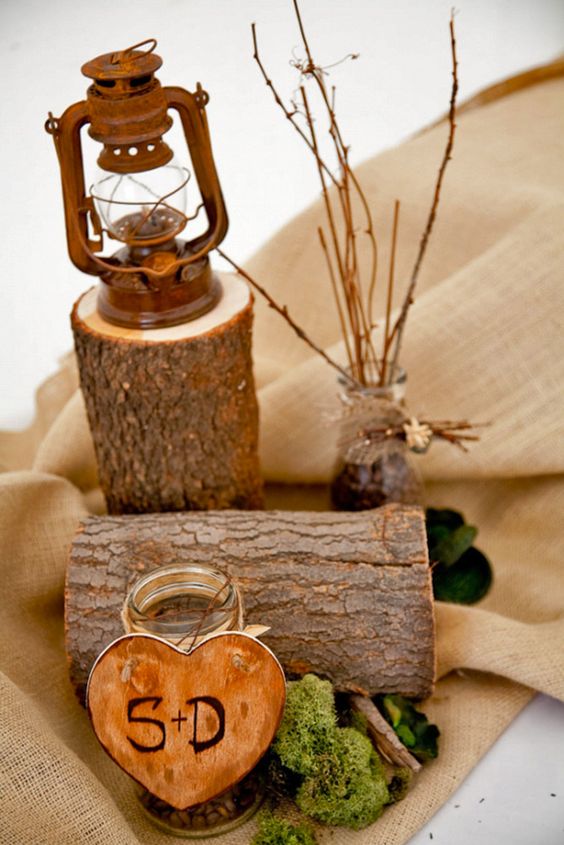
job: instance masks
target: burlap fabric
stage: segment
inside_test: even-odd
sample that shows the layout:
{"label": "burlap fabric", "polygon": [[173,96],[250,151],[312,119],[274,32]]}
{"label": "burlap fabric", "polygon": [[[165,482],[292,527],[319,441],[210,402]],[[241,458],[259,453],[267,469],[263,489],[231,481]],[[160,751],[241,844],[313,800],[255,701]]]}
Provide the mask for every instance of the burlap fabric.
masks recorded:
{"label": "burlap fabric", "polygon": [[[479,543],[495,566],[495,588],[478,608],[437,605],[440,683],[425,709],[442,729],[440,758],[425,768],[407,799],[389,810],[373,828],[357,833],[338,829],[330,840],[336,844],[403,843],[442,803],[537,689],[564,700],[564,578],[562,574],[564,492],[562,435],[564,406],[562,350],[564,181],[562,158],[564,81],[557,78],[466,113],[460,119],[455,157],[447,179],[441,212],[407,334],[403,362],[409,374],[409,403],[414,412],[440,417],[494,421],[468,457],[439,444],[421,461],[430,503],[458,508],[480,528]],[[91,444],[71,357],[40,391],[37,422],[26,434],[2,434],[0,448],[5,474],[0,477],[0,530],[3,603],[1,617],[0,842],[60,845],[127,845],[171,842],[146,821],[135,801],[130,781],[100,749],[67,681],[63,642],[63,581],[69,545],[81,515],[101,508]],[[335,374],[294,338],[285,324],[258,302],[255,351],[262,413],[262,459],[268,479],[287,482],[326,482],[333,466],[335,427],[326,422],[335,406]],[[405,279],[414,256],[445,137],[444,124],[359,167],[377,221],[381,247],[380,266],[385,267],[393,198],[402,198],[397,279]],[[315,231],[321,207],[314,205],[281,231],[250,263],[250,269],[295,312],[318,341],[342,355]],[[228,836],[233,845],[250,841],[252,823]]]}

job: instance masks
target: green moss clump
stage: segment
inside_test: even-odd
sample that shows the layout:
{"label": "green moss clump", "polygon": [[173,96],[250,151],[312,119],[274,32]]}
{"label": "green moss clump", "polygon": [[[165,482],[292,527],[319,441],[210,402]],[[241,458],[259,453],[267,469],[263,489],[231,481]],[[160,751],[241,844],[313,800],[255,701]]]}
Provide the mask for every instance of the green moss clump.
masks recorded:
{"label": "green moss clump", "polygon": [[363,828],[376,820],[390,799],[381,762],[372,746],[370,740],[352,728],[339,728],[323,756],[319,760],[314,774],[304,780],[296,795],[296,803],[304,813],[324,823],[345,826],[355,829]]}
{"label": "green moss clump", "polygon": [[413,774],[409,768],[402,767],[395,770],[394,774],[391,780],[388,784],[388,788],[390,796],[390,802],[395,803],[401,801],[406,795],[409,789],[412,780]]}
{"label": "green moss clump", "polygon": [[368,736],[368,721],[365,715],[357,711],[352,710],[347,713],[348,721],[348,725],[356,730],[364,736]]}
{"label": "green moss clump", "polygon": [[283,720],[276,736],[273,748],[284,765],[292,771],[301,775],[308,776],[316,769],[319,757],[325,753],[327,747],[337,728],[337,721],[332,686],[329,681],[323,681],[313,674],[307,674],[301,680],[289,683]]}
{"label": "green moss clump", "polygon": [[331,683],[307,674],[302,680],[289,684],[285,714],[272,749],[283,766],[302,777],[295,796],[296,804],[306,814],[324,823],[359,829],[375,821],[380,815],[389,798],[383,766],[369,739],[353,727],[338,728]]}
{"label": "green moss clump", "polygon": [[264,812],[259,817],[259,829],[252,841],[251,845],[316,845],[316,839],[314,833],[308,825],[302,823],[298,825],[294,825],[287,821],[276,817],[271,814]]}

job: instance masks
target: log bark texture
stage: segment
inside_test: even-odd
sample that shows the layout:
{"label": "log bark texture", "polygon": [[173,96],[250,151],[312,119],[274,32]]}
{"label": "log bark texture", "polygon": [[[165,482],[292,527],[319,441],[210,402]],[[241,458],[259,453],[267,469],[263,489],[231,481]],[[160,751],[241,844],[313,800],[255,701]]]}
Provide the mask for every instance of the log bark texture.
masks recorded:
{"label": "log bark texture", "polygon": [[[220,303],[215,311],[192,323],[181,327],[149,331],[121,329],[104,322],[96,312],[86,314],[82,299],[75,304],[71,318],[82,388],[97,457],[100,482],[110,514],[206,509],[239,508],[251,509],[263,506],[262,487],[258,457],[258,412],[251,357],[252,299],[246,292],[241,308]],[[195,335],[196,322],[206,328]],[[241,285],[240,280],[230,279],[226,284]],[[219,324],[212,324],[216,310]]]}
{"label": "log bark texture", "polygon": [[289,675],[301,675],[311,671],[331,679],[338,689],[365,693],[396,692],[419,699],[432,692],[435,671],[434,624],[432,592],[423,511],[415,506],[389,505],[370,512],[345,513],[269,511],[265,512],[217,512],[86,518],[72,544],[65,599],[66,635],[71,681],[82,699],[88,675],[96,657],[113,639],[123,634],[121,612],[127,591],[141,574],[160,565],[187,562],[209,563],[228,571],[242,590],[246,623],[270,625],[272,630],[260,638],[273,650]]}

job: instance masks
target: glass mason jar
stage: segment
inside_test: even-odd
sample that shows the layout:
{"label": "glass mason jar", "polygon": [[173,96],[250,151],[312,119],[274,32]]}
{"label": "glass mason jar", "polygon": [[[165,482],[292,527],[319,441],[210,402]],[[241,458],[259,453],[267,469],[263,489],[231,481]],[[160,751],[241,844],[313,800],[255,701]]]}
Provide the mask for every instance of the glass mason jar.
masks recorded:
{"label": "glass mason jar", "polygon": [[340,397],[343,407],[336,474],[331,487],[331,500],[336,509],[348,511],[356,511],[374,508],[393,502],[409,504],[420,504],[422,499],[422,483],[405,440],[401,435],[403,422],[407,421],[404,404],[407,377],[405,371],[399,369],[392,383],[383,387],[374,385],[363,387],[352,386],[343,382]]}
{"label": "glass mason jar", "polygon": [[[210,635],[224,631],[241,630],[243,626],[242,605],[238,589],[231,579],[220,569],[203,564],[176,564],[152,570],[135,582],[126,599],[123,615],[124,628],[127,633],[143,633],[155,635],[188,652]],[[178,837],[201,838],[226,833],[246,821],[259,807],[264,796],[263,782],[256,768],[242,780],[218,797],[185,810],[179,811],[144,788],[138,786],[138,797],[145,812],[155,824],[165,831]]]}

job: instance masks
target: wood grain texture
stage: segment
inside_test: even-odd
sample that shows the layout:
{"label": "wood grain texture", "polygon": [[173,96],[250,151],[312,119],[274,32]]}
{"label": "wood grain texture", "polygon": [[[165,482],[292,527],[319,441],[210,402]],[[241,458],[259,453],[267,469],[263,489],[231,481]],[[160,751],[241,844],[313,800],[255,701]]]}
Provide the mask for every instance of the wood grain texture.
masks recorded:
{"label": "wood grain texture", "polygon": [[270,511],[266,512],[214,512],[86,518],[73,542],[67,576],[65,609],[67,646],[72,683],[82,699],[88,674],[99,652],[122,633],[121,610],[127,590],[141,574],[160,565],[185,562],[211,563],[231,573],[242,591],[246,622],[272,626],[263,638],[289,674],[299,675],[312,671],[331,679],[338,689],[356,692],[396,692],[421,699],[432,692],[435,670],[433,601],[423,511],[416,506],[390,505],[372,511],[347,513]]}
{"label": "wood grain texture", "polygon": [[184,339],[178,328],[160,330],[161,337],[174,339],[155,340],[156,330],[146,333],[152,340],[138,339],[144,332],[123,330],[123,337],[115,326],[105,332],[100,318],[90,320],[81,316],[80,299],[75,305],[71,317],[81,383],[96,452],[100,482],[110,514],[229,508],[258,508],[264,504],[258,456],[258,411],[251,358],[252,300],[247,294],[246,303],[227,320],[220,304],[217,308],[217,325],[209,327],[211,313],[204,318],[206,330],[196,336],[188,323]]}
{"label": "wood grain texture", "polygon": [[88,710],[96,735],[106,751],[125,771],[153,794],[177,809],[182,810],[211,799],[227,790],[252,770],[270,746],[281,720],[285,699],[285,678],[279,663],[263,644],[244,634],[223,633],[203,642],[187,654],[154,637],[136,634],[119,639],[106,650],[95,664],[88,687]]}

